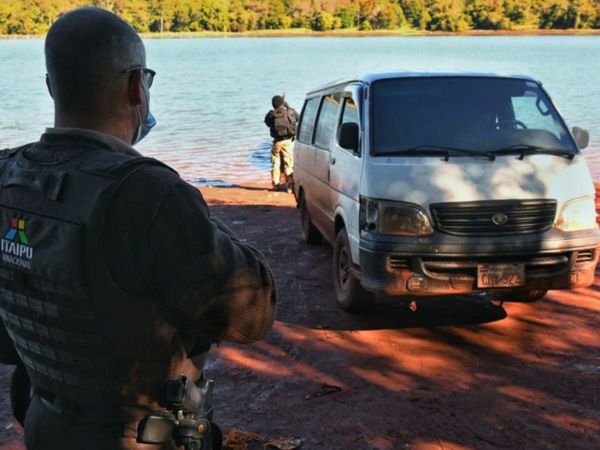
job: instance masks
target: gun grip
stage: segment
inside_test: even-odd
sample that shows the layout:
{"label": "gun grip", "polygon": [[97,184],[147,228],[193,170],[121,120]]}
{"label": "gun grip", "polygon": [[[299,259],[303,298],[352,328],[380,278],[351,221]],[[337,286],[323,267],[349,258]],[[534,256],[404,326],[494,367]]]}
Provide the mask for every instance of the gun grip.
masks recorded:
{"label": "gun grip", "polygon": [[159,412],[147,415],[138,425],[138,431],[137,442],[147,444],[161,444],[171,440],[175,424],[174,417],[169,413],[163,413]]}

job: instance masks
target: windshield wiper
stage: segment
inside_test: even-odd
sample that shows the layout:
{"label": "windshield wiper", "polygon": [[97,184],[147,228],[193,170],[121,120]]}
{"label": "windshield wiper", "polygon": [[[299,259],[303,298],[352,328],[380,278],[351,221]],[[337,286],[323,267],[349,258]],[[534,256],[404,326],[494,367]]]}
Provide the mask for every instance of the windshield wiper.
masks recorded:
{"label": "windshield wiper", "polygon": [[504,155],[518,153],[520,154],[519,159],[523,160],[526,155],[533,154],[546,154],[565,157],[571,160],[577,155],[567,149],[553,148],[548,148],[525,144],[515,144],[509,146],[493,150],[488,153],[495,155]]}
{"label": "windshield wiper", "polygon": [[449,160],[450,156],[482,156],[487,158],[492,161],[497,157],[490,152],[482,152],[474,150],[443,146],[433,145],[421,145],[415,147],[394,151],[392,152],[380,153],[380,156],[403,155],[413,155],[424,154],[443,155],[445,162]]}

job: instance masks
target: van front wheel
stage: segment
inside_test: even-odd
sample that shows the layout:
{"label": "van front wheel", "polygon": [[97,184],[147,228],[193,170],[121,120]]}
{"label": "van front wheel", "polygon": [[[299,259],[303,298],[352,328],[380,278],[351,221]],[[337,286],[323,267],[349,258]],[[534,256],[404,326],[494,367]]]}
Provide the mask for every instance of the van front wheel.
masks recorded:
{"label": "van front wheel", "polygon": [[373,305],[374,295],[364,289],[352,273],[352,266],[351,253],[348,238],[345,229],[341,229],[337,234],[334,247],[333,268],[333,276],[335,293],[338,306],[343,309],[350,312],[363,312],[371,309]]}
{"label": "van front wheel", "polygon": [[302,195],[300,205],[301,225],[302,237],[304,241],[308,244],[313,245],[319,245],[322,241],[322,235],[318,229],[316,228],[311,219],[309,213],[304,195]]}

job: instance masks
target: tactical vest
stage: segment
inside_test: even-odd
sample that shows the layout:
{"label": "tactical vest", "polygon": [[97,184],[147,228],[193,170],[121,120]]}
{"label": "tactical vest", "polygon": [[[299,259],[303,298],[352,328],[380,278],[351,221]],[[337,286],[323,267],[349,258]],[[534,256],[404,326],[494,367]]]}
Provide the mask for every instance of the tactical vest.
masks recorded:
{"label": "tactical vest", "polygon": [[20,357],[25,365],[35,391],[54,399],[92,422],[123,423],[134,420],[122,406],[145,404],[151,405],[162,397],[162,386],[178,359],[186,359],[184,346],[175,328],[159,315],[153,299],[133,296],[124,292],[113,282],[104,262],[103,245],[103,218],[117,188],[131,174],[142,167],[160,163],[154,160],[97,149],[83,149],[68,160],[50,164],[34,162],[26,158],[24,148],[0,152],[0,315]]}

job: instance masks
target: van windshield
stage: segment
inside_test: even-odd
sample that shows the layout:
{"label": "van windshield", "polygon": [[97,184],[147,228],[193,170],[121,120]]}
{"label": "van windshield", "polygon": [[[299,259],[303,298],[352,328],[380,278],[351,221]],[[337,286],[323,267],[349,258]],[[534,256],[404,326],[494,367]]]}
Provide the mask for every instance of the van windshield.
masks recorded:
{"label": "van windshield", "polygon": [[429,78],[402,78],[376,81],[372,86],[371,107],[372,155],[416,155],[440,153],[449,156],[459,156],[484,154],[488,156],[501,154],[535,152],[572,156],[577,150],[558,113],[543,91],[535,82],[510,78],[433,77]]}

